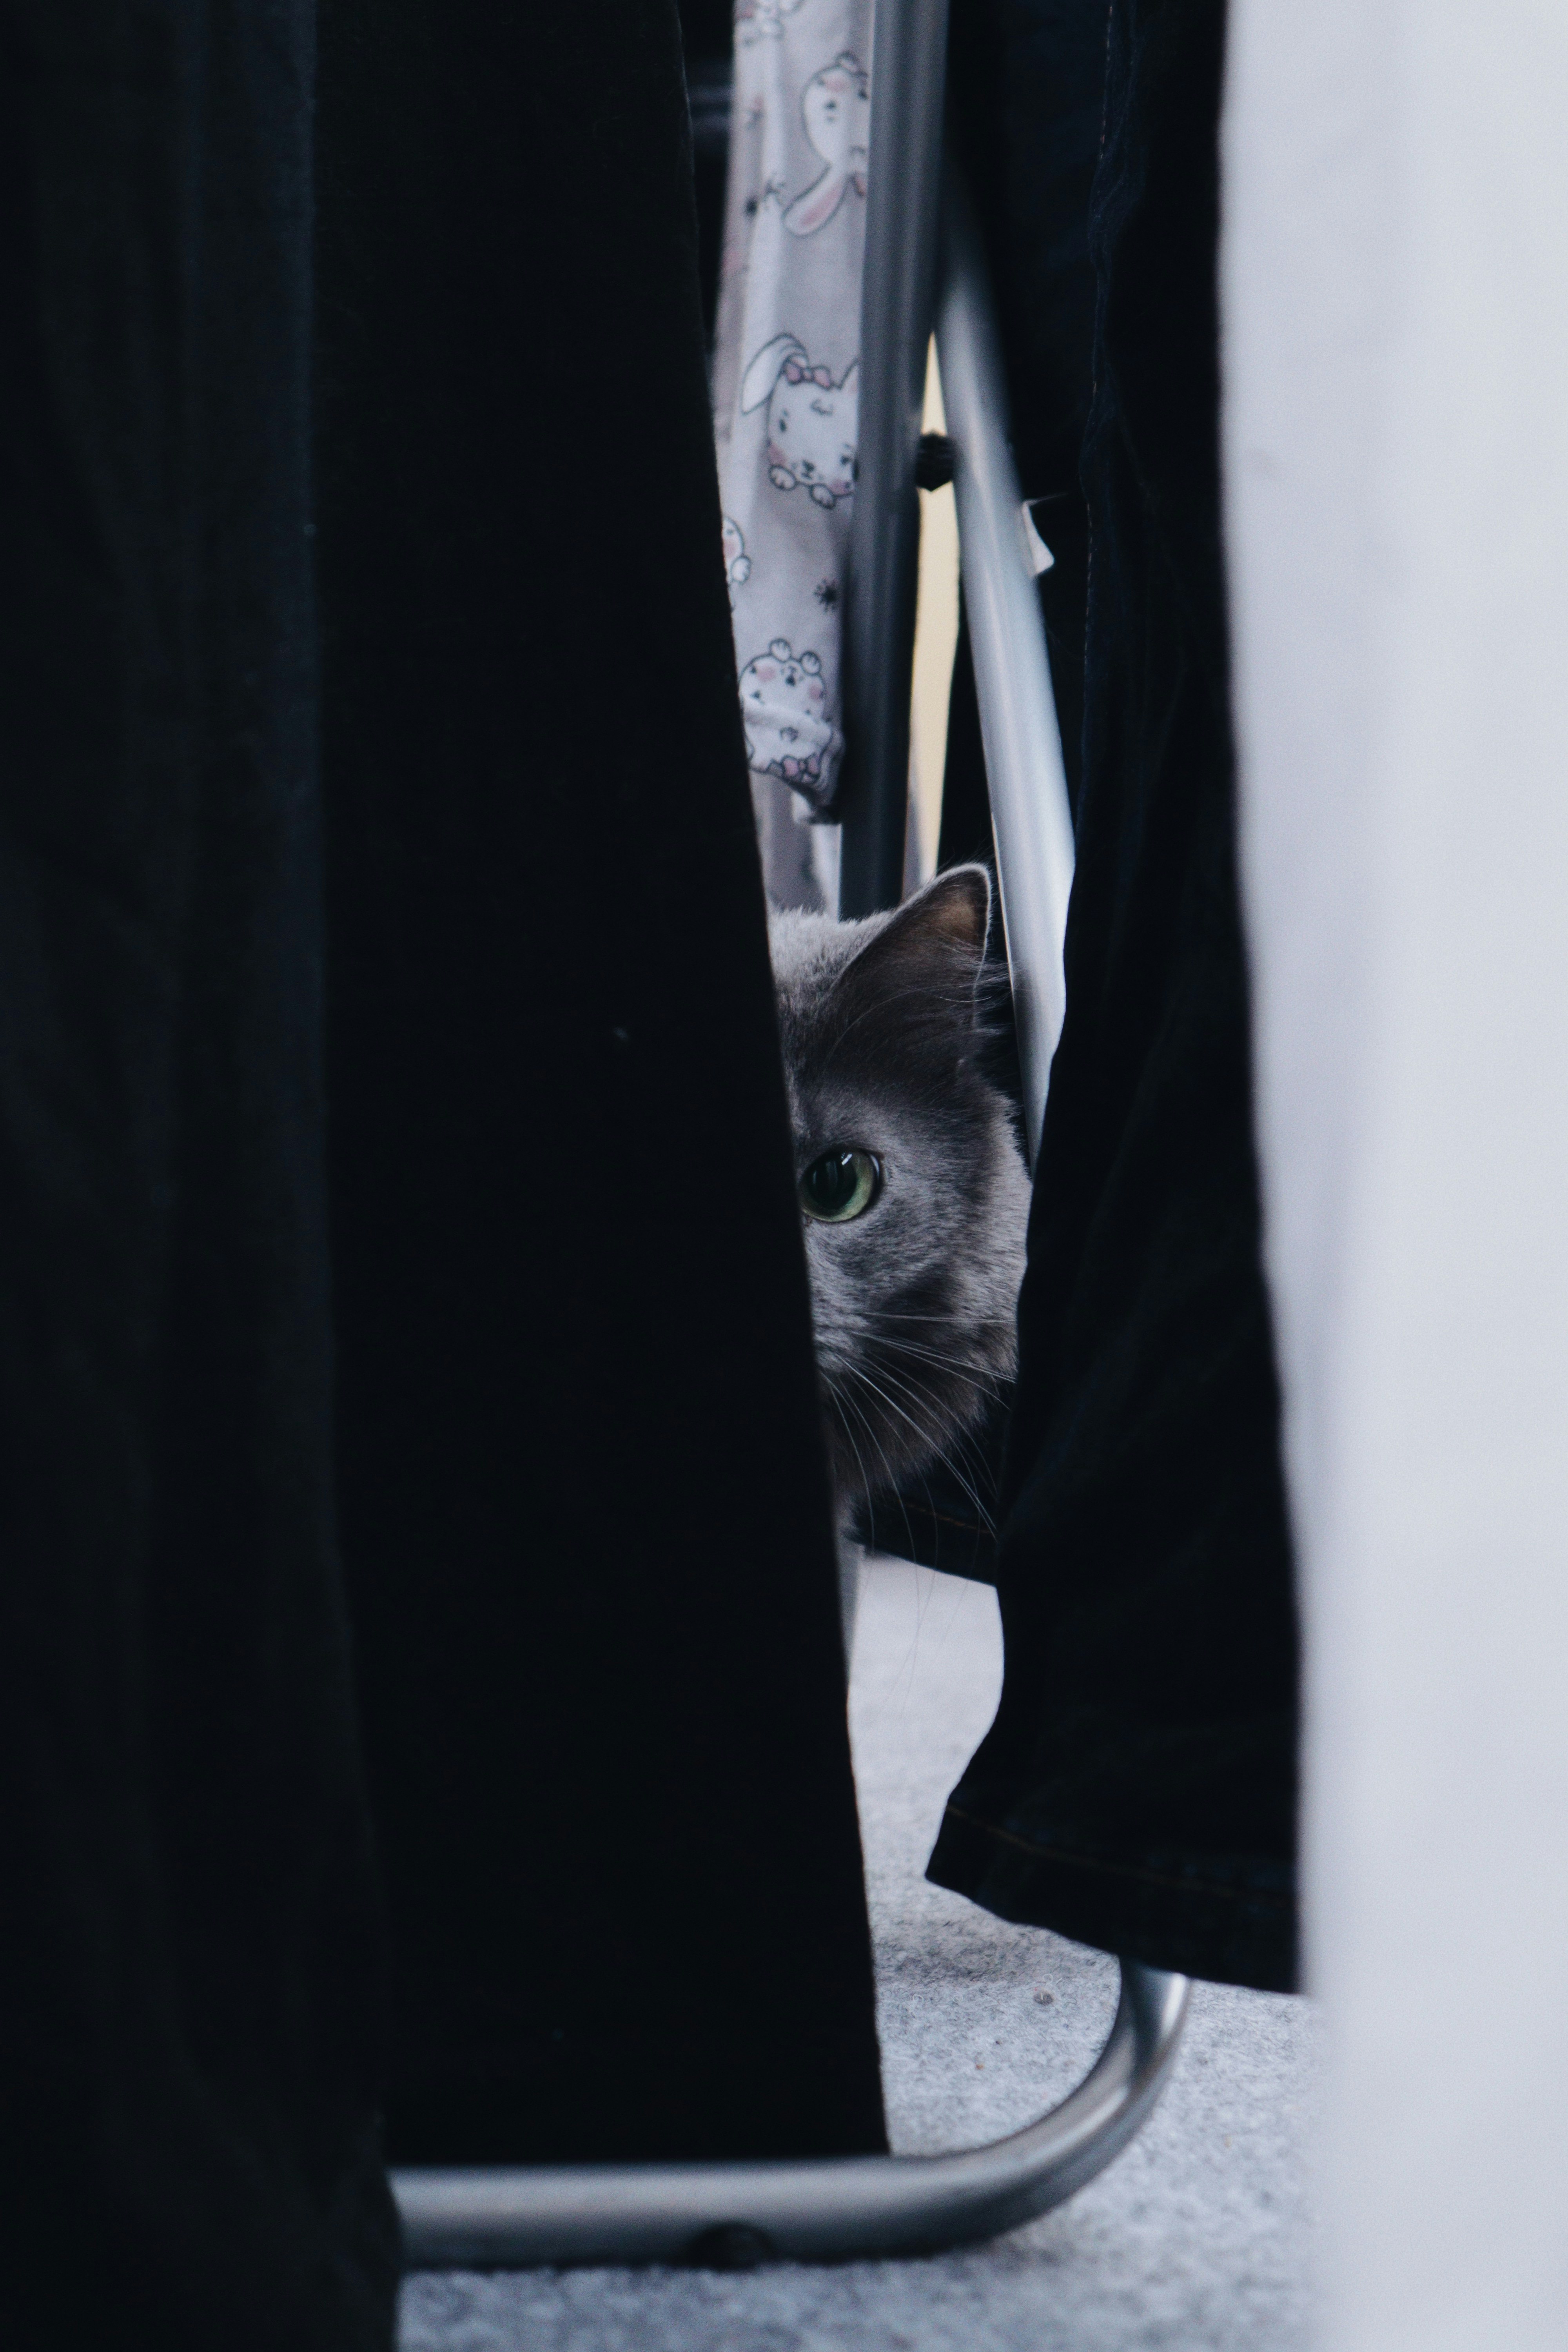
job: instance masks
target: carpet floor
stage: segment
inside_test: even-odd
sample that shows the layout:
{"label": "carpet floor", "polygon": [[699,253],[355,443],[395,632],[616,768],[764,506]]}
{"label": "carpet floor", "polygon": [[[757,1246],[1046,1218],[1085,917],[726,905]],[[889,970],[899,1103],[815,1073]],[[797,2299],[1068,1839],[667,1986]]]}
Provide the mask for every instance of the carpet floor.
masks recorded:
{"label": "carpet floor", "polygon": [[[419,2274],[405,2286],[401,2352],[1303,2352],[1310,2336],[1311,2190],[1308,2160],[1319,2036],[1308,2002],[1200,1984],[1167,2095],[1142,2132],[1110,2169],[1065,2207],[981,2250],[911,2262],[776,2267],[742,2274],[679,2271]],[[879,1982],[879,2022],[891,2143],[909,2153],[971,2144],[1017,2128],[1063,2095],[1088,2071],[1115,2008],[1115,1963],[1043,1931],[1013,1927],[926,1883],[921,1874],[947,1794],[993,1716],[1002,1670],[995,1600],[990,1590],[883,1559],[863,1569],[851,1686],[851,1720]]]}

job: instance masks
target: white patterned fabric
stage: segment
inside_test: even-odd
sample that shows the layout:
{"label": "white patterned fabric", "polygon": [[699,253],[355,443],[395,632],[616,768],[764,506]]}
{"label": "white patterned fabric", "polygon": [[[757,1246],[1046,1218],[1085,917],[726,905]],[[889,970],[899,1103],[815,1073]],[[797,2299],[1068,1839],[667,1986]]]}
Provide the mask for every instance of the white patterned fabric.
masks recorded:
{"label": "white patterned fabric", "polygon": [[740,0],[735,13],[735,74],[727,204],[714,365],[715,423],[742,708],[770,893],[782,903],[831,905],[836,891],[837,829],[803,823],[831,806],[843,750],[840,689],[841,604],[857,467],[859,318],[869,111],[870,0]]}

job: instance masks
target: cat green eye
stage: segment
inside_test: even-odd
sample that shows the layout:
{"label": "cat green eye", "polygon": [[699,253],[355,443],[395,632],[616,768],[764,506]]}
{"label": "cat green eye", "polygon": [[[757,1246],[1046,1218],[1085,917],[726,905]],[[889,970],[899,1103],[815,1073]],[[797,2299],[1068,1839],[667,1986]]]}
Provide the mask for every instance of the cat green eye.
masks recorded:
{"label": "cat green eye", "polygon": [[880,1181],[880,1165],[871,1154],[855,1148],[840,1147],[823,1153],[805,1171],[798,1186],[800,1203],[807,1215],[820,1222],[845,1223],[861,1215],[874,1202]]}

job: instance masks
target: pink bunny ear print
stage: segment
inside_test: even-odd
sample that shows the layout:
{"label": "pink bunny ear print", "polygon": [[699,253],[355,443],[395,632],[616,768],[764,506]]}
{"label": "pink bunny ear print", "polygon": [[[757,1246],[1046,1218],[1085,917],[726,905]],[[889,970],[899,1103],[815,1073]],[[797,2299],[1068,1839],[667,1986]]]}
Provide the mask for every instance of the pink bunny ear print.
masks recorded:
{"label": "pink bunny ear print", "polygon": [[807,136],[826,167],[820,178],[786,209],[783,217],[785,229],[799,237],[814,234],[836,215],[852,185],[862,197],[865,193],[867,78],[854,54],[844,51],[806,85],[801,107]]}
{"label": "pink bunny ear print", "polygon": [[746,415],[767,404],[781,374],[789,364],[807,362],[805,348],[794,334],[785,331],[774,337],[758,351],[745,370],[741,387],[741,412]]}
{"label": "pink bunny ear print", "polygon": [[784,229],[800,238],[815,233],[835,216],[853,180],[859,194],[864,194],[863,173],[831,165],[819,180],[789,205],[783,216]]}

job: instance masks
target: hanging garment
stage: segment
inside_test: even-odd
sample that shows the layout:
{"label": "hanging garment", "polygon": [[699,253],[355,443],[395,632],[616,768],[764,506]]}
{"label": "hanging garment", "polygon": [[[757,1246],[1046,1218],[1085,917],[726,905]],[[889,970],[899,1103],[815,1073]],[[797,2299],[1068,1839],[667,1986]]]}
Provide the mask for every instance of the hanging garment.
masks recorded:
{"label": "hanging garment", "polygon": [[[1089,528],[1079,468],[1093,381],[1095,273],[1088,245],[1090,198],[1103,129],[1107,0],[955,0],[950,41],[948,116],[950,147],[961,164],[986,246],[1008,389],[1014,457],[1022,491],[1053,561],[1037,577],[1069,798],[1076,812],[1080,784]],[[939,851],[941,864],[991,855],[990,813],[965,625],[955,654]]]}
{"label": "hanging garment", "polygon": [[803,825],[832,809],[843,751],[840,642],[858,441],[859,315],[869,119],[870,0],[742,0],[736,10],[731,146],[712,394],[723,509],[723,547],[748,757],[770,890],[781,903],[837,907],[837,833]]}
{"label": "hanging garment", "polygon": [[0,2338],[10,2351],[115,2345],[138,2352],[391,2352],[398,2242],[376,2136],[384,1978],[333,1528],[321,1071],[321,928],[309,451],[311,7],[235,0],[18,0],[0,38],[0,1817],[5,1927],[0,1941]]}
{"label": "hanging garment", "polygon": [[1112,0],[1107,67],[1106,133],[1090,226],[1099,285],[1093,398],[1082,468],[1091,532],[1084,734],[1074,883],[1066,941],[1067,1016],[1051,1077],[1019,1312],[1020,1374],[1005,1475],[997,1576],[1007,1649],[998,1720],[951,1800],[930,1874],[1000,1913],[1188,1973],[1281,1989],[1295,1982],[1296,1638],[1252,1129],[1247,979],[1238,918],[1217,445],[1216,142],[1224,26],[1222,0]]}
{"label": "hanging garment", "polygon": [[1326,2032],[1319,2340],[1341,2352],[1558,2352],[1568,2315],[1568,792],[1567,629],[1568,150],[1562,134],[1568,20],[1514,0],[1484,10],[1373,1],[1289,12],[1243,0],[1232,11],[1225,147],[1226,436],[1246,907],[1256,989],[1260,1149],[1309,1657],[1305,1784],[1308,1954]]}
{"label": "hanging garment", "polygon": [[321,503],[329,929],[329,1055],[342,1522],[394,1962],[390,2147],[405,2161],[821,2154],[883,2144],[869,1953],[845,1718],[836,1565],[800,1234],[721,552],[678,28],[666,0],[521,13],[479,0],[336,0],[323,12],[320,105]]}

